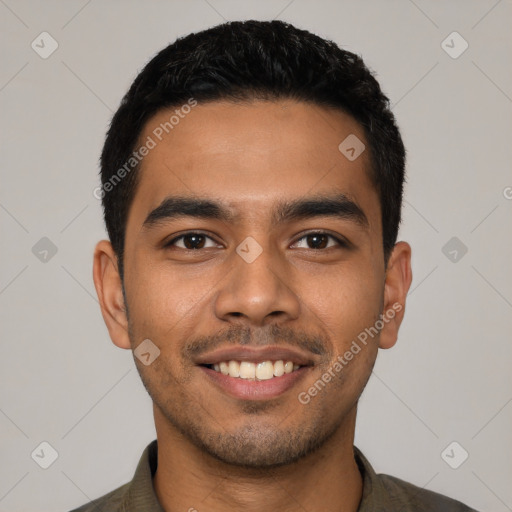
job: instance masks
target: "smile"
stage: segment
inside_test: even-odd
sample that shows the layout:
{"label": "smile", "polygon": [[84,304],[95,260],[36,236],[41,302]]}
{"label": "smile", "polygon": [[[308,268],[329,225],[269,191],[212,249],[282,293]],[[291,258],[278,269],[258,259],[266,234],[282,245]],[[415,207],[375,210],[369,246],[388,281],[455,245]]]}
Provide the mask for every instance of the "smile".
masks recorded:
{"label": "smile", "polygon": [[226,376],[234,378],[252,380],[268,380],[281,377],[286,374],[289,374],[298,370],[301,366],[291,361],[279,360],[273,361],[269,360],[260,362],[229,360],[214,364],[208,365],[203,365]]}

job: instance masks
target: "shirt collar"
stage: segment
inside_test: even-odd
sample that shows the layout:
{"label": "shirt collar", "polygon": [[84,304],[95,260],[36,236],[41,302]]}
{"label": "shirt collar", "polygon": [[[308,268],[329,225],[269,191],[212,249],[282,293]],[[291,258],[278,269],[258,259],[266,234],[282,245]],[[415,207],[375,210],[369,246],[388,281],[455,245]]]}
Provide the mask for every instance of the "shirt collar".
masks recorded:
{"label": "shirt collar", "polygon": [[382,482],[369,462],[358,448],[354,446],[354,454],[356,462],[363,479],[363,486],[362,497],[358,508],[358,512],[376,512],[384,510],[394,510],[393,505],[389,499],[389,495]]}
{"label": "shirt collar", "polygon": [[[145,449],[140,459],[133,478],[125,495],[122,508],[123,512],[142,510],[146,512],[165,512],[158,500],[153,485],[153,477],[156,471],[158,461],[157,440],[155,439]],[[389,500],[389,495],[370,463],[358,448],[354,446],[354,456],[363,480],[363,490],[358,512],[377,512],[383,510],[392,510],[392,504]]]}
{"label": "shirt collar", "polygon": [[158,500],[153,485],[153,477],[157,468],[157,441],[155,438],[145,449],[140,459],[132,481],[124,498],[123,505],[121,509],[124,512],[133,512],[143,510],[146,512],[165,512]]}

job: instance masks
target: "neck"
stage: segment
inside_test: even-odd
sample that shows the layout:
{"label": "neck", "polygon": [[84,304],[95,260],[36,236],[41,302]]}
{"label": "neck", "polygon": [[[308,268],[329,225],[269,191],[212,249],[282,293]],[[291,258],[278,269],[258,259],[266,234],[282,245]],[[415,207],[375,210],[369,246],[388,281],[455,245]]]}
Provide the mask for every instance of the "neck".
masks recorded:
{"label": "neck", "polygon": [[154,408],[158,445],[158,465],[153,482],[158,499],[165,512],[204,510],[211,512],[227,512],[243,510],[250,512],[260,512],[270,510],[290,512],[300,509],[310,512],[356,512],[362,495],[362,478],[354,458],[353,447],[356,407],[349,413],[346,421],[326,443],[315,452],[292,464],[267,470],[241,468],[218,461],[198,448],[168,424],[157,407]]}

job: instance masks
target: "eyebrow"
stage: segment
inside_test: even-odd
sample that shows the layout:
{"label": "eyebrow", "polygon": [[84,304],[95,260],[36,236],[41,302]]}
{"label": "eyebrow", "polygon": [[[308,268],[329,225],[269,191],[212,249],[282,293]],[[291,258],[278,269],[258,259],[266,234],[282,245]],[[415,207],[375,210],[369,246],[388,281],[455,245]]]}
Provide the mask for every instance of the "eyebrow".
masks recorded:
{"label": "eyebrow", "polygon": [[[318,195],[307,198],[292,200],[284,200],[275,205],[271,213],[271,221],[272,225],[323,216],[336,218],[353,222],[365,229],[369,228],[368,219],[361,207],[354,201],[342,193],[331,195]],[[152,210],[143,223],[143,229],[150,229],[164,222],[178,218],[189,217],[201,219],[210,219],[217,220],[227,223],[234,223],[240,216],[221,202],[193,196],[169,196],[162,201],[159,206]]]}

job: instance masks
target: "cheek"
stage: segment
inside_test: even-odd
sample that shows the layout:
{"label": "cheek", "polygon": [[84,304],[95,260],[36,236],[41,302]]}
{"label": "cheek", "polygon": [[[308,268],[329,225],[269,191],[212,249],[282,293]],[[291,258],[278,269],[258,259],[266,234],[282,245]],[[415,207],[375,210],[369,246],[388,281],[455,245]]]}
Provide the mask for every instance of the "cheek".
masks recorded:
{"label": "cheek", "polygon": [[371,374],[378,353],[378,336],[369,337],[367,329],[374,325],[380,314],[382,287],[378,287],[378,280],[370,278],[360,278],[354,280],[346,279],[333,280],[325,291],[316,297],[314,315],[320,319],[331,339],[332,349],[329,360],[322,364],[319,369],[320,379],[327,383],[327,391],[318,401],[318,406],[328,410],[347,411],[356,403]]}
{"label": "cheek", "polygon": [[131,324],[143,335],[159,337],[181,331],[194,315],[198,308],[204,308],[211,296],[208,284],[205,280],[184,278],[178,267],[171,271],[168,265],[162,265],[149,262],[145,264],[141,261],[138,266],[137,271],[131,274],[133,277],[127,287],[127,295]]}
{"label": "cheek", "polygon": [[309,292],[311,308],[314,308],[314,313],[329,329],[329,334],[332,338],[336,351],[341,352],[362,332],[367,328],[373,325],[378,318],[381,310],[384,289],[379,278],[369,266],[365,269],[357,268],[349,268],[348,266],[331,273],[322,286],[314,288],[318,291],[313,295]]}

